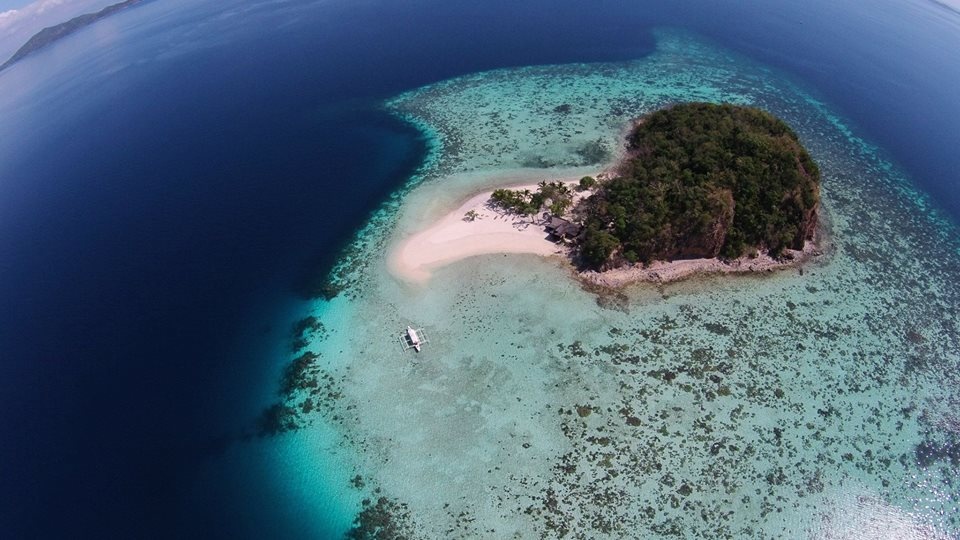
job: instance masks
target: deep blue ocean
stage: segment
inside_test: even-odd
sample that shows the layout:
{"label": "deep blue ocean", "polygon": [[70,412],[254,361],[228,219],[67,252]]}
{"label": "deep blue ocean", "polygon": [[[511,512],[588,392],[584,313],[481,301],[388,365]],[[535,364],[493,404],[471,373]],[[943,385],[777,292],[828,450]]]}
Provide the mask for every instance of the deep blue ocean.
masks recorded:
{"label": "deep blue ocean", "polygon": [[387,115],[378,104],[401,91],[458,75],[507,66],[635,59],[652,51],[654,26],[679,26],[781,71],[830,104],[908,173],[956,221],[960,216],[960,14],[927,0],[833,1],[524,1],[324,1],[157,0],[95,24],[0,74],[0,537],[13,538],[286,537],[298,530],[284,524],[298,517],[274,503],[260,472],[228,482],[246,492],[231,501],[231,489],[197,489],[201,471],[251,432],[264,397],[276,380],[277,351],[283,351],[305,293],[332,264],[339,249],[383,199],[404,182],[425,156],[426,144],[416,130]]}

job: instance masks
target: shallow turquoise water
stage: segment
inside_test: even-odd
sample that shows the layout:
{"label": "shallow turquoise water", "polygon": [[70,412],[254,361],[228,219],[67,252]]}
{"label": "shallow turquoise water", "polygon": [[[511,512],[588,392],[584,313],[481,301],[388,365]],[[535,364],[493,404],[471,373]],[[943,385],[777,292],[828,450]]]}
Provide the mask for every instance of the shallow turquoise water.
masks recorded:
{"label": "shallow turquoise water", "polygon": [[[289,478],[325,478],[343,508],[362,509],[362,498],[389,502],[378,508],[414,537],[633,537],[670,536],[936,538],[960,533],[957,489],[960,337],[956,283],[960,273],[957,232],[882,154],[821,102],[777,73],[675,31],[661,31],[656,54],[632,63],[543,66],[493,71],[450,80],[399,96],[385,105],[435,137],[435,149],[416,177],[369,220],[331,278],[341,295],[313,308],[325,326],[308,347],[320,355],[314,368],[325,390],[289,395],[289,405],[314,407],[297,418],[305,426],[290,439],[338,455],[335,468],[309,451],[295,451],[282,464]],[[598,295],[582,289],[561,261],[517,256],[480,256],[440,270],[426,287],[401,284],[386,271],[385,257],[391,243],[444,211],[453,201],[490,184],[592,171],[617,154],[624,124],[642,114],[678,101],[734,102],[765,107],[791,124],[821,166],[827,242],[824,255],[802,269],[759,276],[705,278],[668,286],[638,285],[623,294]],[[408,324],[426,326],[432,341],[419,356],[402,352],[394,336]]]}

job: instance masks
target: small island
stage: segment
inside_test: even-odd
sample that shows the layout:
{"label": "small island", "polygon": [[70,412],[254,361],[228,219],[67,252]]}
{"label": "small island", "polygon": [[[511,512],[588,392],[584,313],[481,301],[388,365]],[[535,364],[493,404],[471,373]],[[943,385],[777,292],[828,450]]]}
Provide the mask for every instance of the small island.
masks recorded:
{"label": "small island", "polygon": [[607,286],[618,286],[637,281],[671,281],[700,273],[761,271],[800,263],[817,250],[813,243],[818,221],[820,170],[791,129],[782,121],[760,109],[726,104],[688,103],[657,111],[637,121],[627,136],[626,155],[618,164],[603,173],[578,179],[559,179],[513,189],[499,189],[475,196],[447,217],[403,242],[391,257],[391,268],[402,277],[421,281],[429,277],[429,270],[468,256],[489,253],[529,253],[566,256],[578,268],[580,278]]}

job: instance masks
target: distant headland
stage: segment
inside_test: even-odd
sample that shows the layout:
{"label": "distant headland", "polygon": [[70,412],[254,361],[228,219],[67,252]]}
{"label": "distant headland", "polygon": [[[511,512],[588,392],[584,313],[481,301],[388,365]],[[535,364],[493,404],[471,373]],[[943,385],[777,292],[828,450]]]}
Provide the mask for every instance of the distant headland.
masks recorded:
{"label": "distant headland", "polygon": [[476,195],[433,225],[403,240],[391,254],[389,264],[394,273],[410,281],[425,281],[433,269],[470,256],[494,253],[531,253],[545,256],[558,255],[573,263],[581,279],[613,288],[637,281],[674,281],[694,274],[752,272],[797,265],[819,251],[813,241],[818,222],[820,170],[788,125],[767,112],[755,108],[725,104],[687,103],[657,111],[637,121],[628,133],[625,156],[611,168],[594,176],[556,179],[510,189],[498,189]]}
{"label": "distant headland", "polygon": [[35,34],[5,62],[0,67],[1,71],[39,50],[75,32],[100,20],[127,9],[149,1],[150,0],[127,0],[108,6],[97,12],[80,15],[65,22],[45,28]]}

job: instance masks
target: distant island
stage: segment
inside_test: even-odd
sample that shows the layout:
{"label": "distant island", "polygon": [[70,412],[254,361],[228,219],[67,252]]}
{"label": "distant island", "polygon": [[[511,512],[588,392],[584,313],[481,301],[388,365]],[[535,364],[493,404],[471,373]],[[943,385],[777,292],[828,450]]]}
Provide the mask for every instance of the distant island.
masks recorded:
{"label": "distant island", "polygon": [[793,131],[782,121],[760,109],[726,104],[688,103],[657,111],[637,121],[627,136],[626,154],[620,162],[596,176],[559,179],[478,194],[432,226],[406,239],[391,255],[390,264],[395,273],[411,281],[424,281],[433,269],[469,256],[494,253],[526,253],[567,256],[579,269],[580,278],[602,285],[615,287],[637,281],[672,281],[700,273],[758,272],[798,263],[818,251],[813,241],[818,222],[820,171]]}
{"label": "distant island", "polygon": [[39,50],[81,29],[116,13],[143,3],[150,0],[126,0],[109,6],[97,12],[80,15],[60,24],[45,28],[32,36],[14,55],[0,66],[0,72],[17,62]]}

